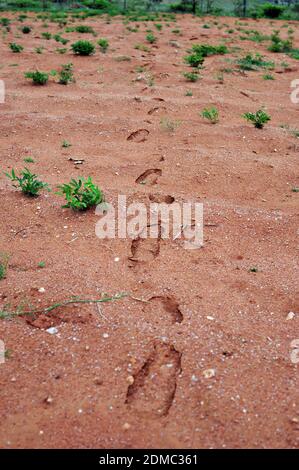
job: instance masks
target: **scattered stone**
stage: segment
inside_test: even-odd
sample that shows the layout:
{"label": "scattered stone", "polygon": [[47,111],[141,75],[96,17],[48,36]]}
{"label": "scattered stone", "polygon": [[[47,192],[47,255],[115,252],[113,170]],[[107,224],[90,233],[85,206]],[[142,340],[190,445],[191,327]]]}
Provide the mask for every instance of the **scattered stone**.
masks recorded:
{"label": "scattered stone", "polygon": [[55,327],[51,327],[47,329],[46,332],[52,335],[56,334],[58,333],[58,329]]}
{"label": "scattered stone", "polygon": [[203,371],[203,376],[208,379],[209,378],[210,378],[214,377],[216,373],[215,369],[208,369]]}
{"label": "scattered stone", "polygon": [[126,382],[130,385],[132,385],[134,382],[134,377],[131,375],[129,375],[126,380],[128,381]]}
{"label": "scattered stone", "polygon": [[45,289],[46,288],[42,287],[38,289],[38,292],[41,293],[45,293]]}
{"label": "scattered stone", "polygon": [[295,317],[295,313],[291,311],[290,311],[286,317],[286,320],[291,320]]}
{"label": "scattered stone", "polygon": [[126,422],[125,424],[124,422],[123,429],[126,430],[130,429],[131,425],[130,424]]}

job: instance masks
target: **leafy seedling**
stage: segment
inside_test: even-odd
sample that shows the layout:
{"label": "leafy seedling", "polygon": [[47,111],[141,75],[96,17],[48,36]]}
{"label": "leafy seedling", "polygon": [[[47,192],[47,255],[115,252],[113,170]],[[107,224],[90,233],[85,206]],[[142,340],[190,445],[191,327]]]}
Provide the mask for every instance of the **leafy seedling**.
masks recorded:
{"label": "leafy seedling", "polygon": [[11,174],[5,172],[5,174],[11,181],[17,183],[13,185],[20,188],[25,195],[32,197],[38,197],[40,190],[44,189],[49,190],[48,184],[38,180],[37,175],[31,173],[29,169],[25,168],[26,169],[22,170],[20,176],[17,176],[14,169],[12,169]]}
{"label": "leafy seedling", "polygon": [[15,43],[10,43],[9,46],[12,52],[17,53],[18,53],[22,52],[24,48],[20,45]]}
{"label": "leafy seedling", "polygon": [[94,184],[91,177],[86,178],[88,179],[80,178],[78,180],[72,179],[69,183],[58,186],[59,191],[58,194],[65,197],[67,203],[61,207],[66,208],[71,208],[79,211],[86,210],[104,201],[104,196],[102,192],[99,187]]}
{"label": "leafy seedling", "polygon": [[73,64],[71,63],[70,63],[62,65],[61,71],[59,73],[59,84],[67,85],[69,83],[74,82],[73,69]]}
{"label": "leafy seedling", "polygon": [[8,264],[10,256],[6,253],[0,253],[0,280],[4,279],[6,276]]}
{"label": "leafy seedling", "polygon": [[100,47],[101,51],[101,52],[106,53],[107,50],[109,46],[109,44],[108,40],[104,38],[100,38],[97,42]]}
{"label": "leafy seedling", "polygon": [[216,124],[219,120],[219,113],[217,108],[216,107],[212,107],[210,108],[204,108],[201,114],[202,117],[208,120],[213,124]]}
{"label": "leafy seedling", "polygon": [[243,116],[247,121],[252,122],[255,127],[259,129],[262,129],[267,122],[270,121],[271,118],[262,108],[255,113],[248,112],[244,114],[243,115]]}
{"label": "leafy seedling", "polygon": [[49,74],[45,72],[35,71],[31,72],[26,72],[25,74],[25,78],[32,79],[32,82],[36,85],[40,85],[42,86],[47,84],[49,78]]}

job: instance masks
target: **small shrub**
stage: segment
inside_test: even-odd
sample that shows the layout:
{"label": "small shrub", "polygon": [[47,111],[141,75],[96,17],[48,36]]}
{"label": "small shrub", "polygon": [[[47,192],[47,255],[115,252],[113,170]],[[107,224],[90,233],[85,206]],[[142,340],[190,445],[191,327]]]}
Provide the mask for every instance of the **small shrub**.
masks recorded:
{"label": "small shrub", "polygon": [[19,53],[24,50],[23,46],[20,45],[15,43],[10,43],[9,46],[12,51],[12,52],[17,53]]}
{"label": "small shrub", "polygon": [[200,77],[198,73],[196,72],[184,72],[183,75],[187,81],[194,82],[198,81]]}
{"label": "small shrub", "polygon": [[36,85],[44,85],[48,82],[49,76],[49,74],[45,72],[35,71],[31,72],[26,72],[25,74],[25,78],[32,79],[32,82]]}
{"label": "small shrub", "polygon": [[24,26],[22,29],[22,33],[25,34],[29,34],[31,31],[31,27],[27,26]]}
{"label": "small shrub", "polygon": [[67,148],[71,146],[71,145],[67,140],[63,140],[62,145],[63,148]]}
{"label": "small shrub", "polygon": [[264,80],[273,80],[275,79],[273,75],[271,74],[264,74],[263,77]]}
{"label": "small shrub", "polygon": [[74,81],[73,70],[73,64],[71,63],[70,63],[62,65],[61,71],[59,73],[59,84],[67,85],[67,84],[72,82]]}
{"label": "small shrub", "polygon": [[201,54],[195,53],[193,53],[184,57],[184,61],[192,67],[196,68],[200,67],[203,63],[204,62],[204,58]]}
{"label": "small shrub", "polygon": [[204,108],[201,114],[202,117],[208,120],[213,124],[216,124],[219,120],[219,113],[217,108],[216,107],[212,107],[210,108]]}
{"label": "small shrub", "polygon": [[97,42],[100,47],[101,51],[101,52],[106,53],[107,50],[109,46],[109,44],[108,40],[104,38],[100,38]]}
{"label": "small shrub", "polygon": [[270,121],[271,118],[262,108],[255,113],[248,112],[244,114],[243,115],[243,116],[247,121],[252,122],[255,127],[259,129],[262,129],[267,122]]}
{"label": "small shrub", "polygon": [[52,36],[51,33],[47,32],[42,32],[42,37],[47,40],[50,40]]}
{"label": "small shrub", "polygon": [[291,39],[284,40],[280,37],[278,32],[277,31],[271,35],[271,43],[269,47],[268,48],[269,51],[279,53],[286,52],[290,52],[292,49],[293,44]]}
{"label": "small shrub", "polygon": [[66,208],[71,208],[74,210],[86,210],[104,201],[104,196],[100,188],[93,183],[91,177],[86,178],[88,179],[80,178],[77,180],[73,179],[67,184],[60,185],[58,194],[65,197],[67,203],[61,207]]}
{"label": "small shrub", "polygon": [[75,31],[79,33],[89,33],[94,34],[94,31],[92,27],[85,25],[79,25],[75,27]]}
{"label": "small shrub", "polygon": [[16,182],[15,187],[19,187],[25,195],[32,196],[30,197],[35,197],[39,195],[40,190],[45,189],[49,190],[48,184],[41,181],[37,179],[37,175],[31,173],[29,169],[25,168],[21,173],[20,176],[17,176],[14,169],[12,169],[11,174],[5,172],[5,174],[12,182]]}
{"label": "small shrub", "polygon": [[61,35],[57,34],[52,37],[56,40],[55,41],[60,43],[64,45],[66,45],[69,41],[69,40],[62,37]]}
{"label": "small shrub", "polygon": [[44,49],[44,47],[40,46],[41,47],[37,47],[36,46],[35,51],[37,54],[42,54]]}
{"label": "small shrub", "polygon": [[148,42],[152,44],[156,42],[157,40],[157,39],[152,33],[148,33],[150,34],[147,34],[146,39]]}
{"label": "small shrub", "polygon": [[78,55],[84,56],[88,56],[94,53],[95,49],[95,47],[91,42],[83,40],[79,40],[71,45],[71,47],[74,53]]}
{"label": "small shrub", "polygon": [[203,44],[199,45],[193,45],[192,48],[192,52],[193,52],[200,55],[204,57],[206,57],[214,55],[223,55],[227,53],[228,51],[227,47],[224,45],[214,46],[206,44]]}

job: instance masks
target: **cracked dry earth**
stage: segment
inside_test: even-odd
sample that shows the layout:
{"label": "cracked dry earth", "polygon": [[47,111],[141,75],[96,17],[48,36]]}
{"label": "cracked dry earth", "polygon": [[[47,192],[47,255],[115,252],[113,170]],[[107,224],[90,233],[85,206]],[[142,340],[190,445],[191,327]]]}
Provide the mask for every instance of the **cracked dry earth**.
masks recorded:
{"label": "cracked dry earth", "polygon": [[[267,43],[240,41],[235,18],[203,18],[181,17],[155,32],[158,40],[147,53],[133,47],[145,42],[146,30],[155,26],[140,22],[139,32],[128,32],[121,18],[85,20],[100,36],[109,39],[110,47],[106,55],[97,51],[93,57],[75,57],[69,52],[62,56],[55,52],[59,44],[42,39],[43,25],[32,13],[25,23],[33,26],[31,34],[17,38],[19,23],[13,19],[10,33],[0,39],[0,77],[6,84],[6,102],[1,105],[0,140],[1,170],[23,169],[26,156],[35,159],[28,167],[54,188],[72,177],[89,176],[103,189],[107,201],[115,204],[118,194],[126,195],[129,202],[204,202],[204,247],[196,250],[183,249],[181,240],[97,239],[94,227],[99,218],[93,210],[80,214],[61,208],[63,200],[53,192],[43,194],[37,199],[27,199],[1,174],[1,252],[11,254],[6,277],[0,281],[1,309],[8,303],[12,309],[25,302],[42,307],[75,296],[96,299],[103,293],[128,292],[127,298],[104,304],[67,306],[48,314],[0,320],[0,336],[11,355],[0,367],[0,444],[2,448],[94,447],[99,448],[241,448],[297,448],[299,425],[298,398],[298,365],[291,361],[291,342],[299,336],[298,255],[298,194],[291,189],[299,186],[299,140],[288,130],[298,126],[299,106],[290,102],[290,81],[299,78],[299,62],[285,55],[267,52]],[[188,83],[182,76],[186,51],[194,43],[218,44],[225,39],[231,51],[228,55],[207,57],[200,82]],[[72,61],[77,82],[62,87],[52,79],[46,87],[35,87],[24,78],[24,72],[35,68],[48,71]],[[243,55],[245,50],[259,52],[276,63],[273,81],[262,80],[263,71],[240,73],[229,61]],[[256,129],[240,117],[246,111],[255,111],[264,105],[272,118],[263,130]],[[246,20],[241,27],[269,34],[279,27],[285,37],[284,22]],[[200,110],[211,105],[219,107],[220,122],[214,126],[200,118]],[[97,41],[91,34],[62,33],[58,25],[50,22],[48,31],[74,40],[81,38]],[[181,122],[172,133],[160,125],[164,117]],[[7,44],[16,41],[25,47],[21,54],[12,54]],[[221,84],[215,76],[220,68],[233,68]],[[299,48],[299,25],[293,21],[294,45]],[[42,44],[45,48],[40,56],[33,51]],[[51,335],[45,330],[55,326],[58,333]],[[63,139],[73,145],[62,149]],[[147,72],[135,72],[141,65]],[[180,28],[180,37],[171,31]],[[202,28],[208,21],[210,29]]]}

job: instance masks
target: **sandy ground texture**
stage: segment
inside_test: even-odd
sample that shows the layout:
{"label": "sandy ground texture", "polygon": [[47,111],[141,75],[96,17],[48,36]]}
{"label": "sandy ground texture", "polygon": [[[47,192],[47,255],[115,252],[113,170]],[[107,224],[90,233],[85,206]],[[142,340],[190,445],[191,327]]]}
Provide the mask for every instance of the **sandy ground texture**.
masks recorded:
{"label": "sandy ground texture", "polygon": [[[283,53],[267,52],[269,41],[259,43],[240,39],[244,30],[256,30],[269,35],[277,28],[285,39],[290,26],[294,31],[294,46],[299,47],[299,30],[297,22],[239,21],[234,18],[205,18],[179,17],[157,31],[153,23],[124,24],[121,18],[85,20],[99,36],[66,31],[50,21],[47,29],[33,14],[22,24],[14,17],[10,30],[0,38],[0,77],[6,84],[6,102],[0,105],[1,205],[0,251],[10,255],[6,277],[0,281],[0,306],[15,309],[27,303],[42,308],[77,295],[85,299],[99,299],[102,293],[129,293],[122,299],[98,305],[75,304],[44,314],[0,319],[0,335],[9,356],[0,367],[0,444],[2,448],[139,448],[297,448],[299,429],[298,398],[298,366],[292,342],[299,337],[298,250],[299,180],[299,141],[293,131],[298,127],[299,105],[290,102],[291,81],[299,78],[299,62]],[[90,176],[103,189],[107,201],[115,203],[119,194],[126,195],[129,202],[202,202],[204,206],[204,246],[196,250],[184,250],[181,240],[97,239],[94,228],[99,217],[94,210],[78,213],[60,207],[64,200],[55,193],[57,185],[79,176]],[[191,71],[183,59],[191,45],[205,43],[216,45],[225,41],[230,54],[207,57],[198,83],[187,82],[181,72]],[[2,173],[26,166],[50,184],[53,190],[35,199],[25,198]],[[23,74],[36,68],[48,72],[72,61],[76,82],[63,87],[52,77],[46,86],[34,86]],[[240,72],[234,62],[248,51],[259,52],[275,62],[274,80],[263,80],[264,70]],[[108,38],[110,46],[105,55],[98,49],[92,57],[75,57],[68,46],[79,38],[96,42],[99,37]],[[265,106],[272,119],[262,130],[253,128],[241,115]],[[203,107],[218,106],[220,120],[214,126],[200,116]],[[71,40],[66,46],[41,37],[46,30]],[[24,45],[23,53],[13,53],[8,46],[11,41]],[[152,29],[158,41],[151,46],[145,39],[148,29]],[[33,30],[25,36],[19,29],[27,23]],[[69,50],[62,56],[55,50],[65,46]],[[149,50],[135,49],[136,44],[148,45]],[[42,55],[34,50],[43,45]],[[64,139],[72,146],[61,147]],[[23,162],[31,156],[35,163]],[[46,331],[53,326],[55,335]]]}

